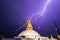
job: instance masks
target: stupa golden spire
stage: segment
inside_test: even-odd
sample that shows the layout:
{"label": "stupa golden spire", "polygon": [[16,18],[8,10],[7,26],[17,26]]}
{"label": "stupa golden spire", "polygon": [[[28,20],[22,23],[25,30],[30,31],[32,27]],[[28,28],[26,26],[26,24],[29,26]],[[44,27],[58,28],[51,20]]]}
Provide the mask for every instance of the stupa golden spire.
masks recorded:
{"label": "stupa golden spire", "polygon": [[31,20],[29,20],[31,19],[27,20],[27,25],[26,30],[33,30],[32,23],[31,25]]}

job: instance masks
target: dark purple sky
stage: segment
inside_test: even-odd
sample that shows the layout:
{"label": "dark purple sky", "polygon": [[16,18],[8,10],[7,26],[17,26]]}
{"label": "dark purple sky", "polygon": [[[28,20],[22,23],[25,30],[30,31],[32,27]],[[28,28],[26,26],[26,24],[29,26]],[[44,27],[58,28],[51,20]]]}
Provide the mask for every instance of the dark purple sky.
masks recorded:
{"label": "dark purple sky", "polygon": [[[1,8],[0,6],[1,12],[0,11],[1,16],[1,20],[0,25],[1,23],[0,30],[1,31],[0,34],[1,34],[5,36],[11,36],[17,35],[22,31],[24,30],[26,26],[22,27],[20,30],[15,33],[14,33],[16,29],[17,29],[21,26],[26,23],[27,19],[29,19],[32,15],[34,13],[37,13],[35,14],[36,16],[38,11],[41,11],[41,8],[43,8],[45,3],[46,3],[47,0],[1,0]],[[52,33],[55,38],[56,36],[56,31],[54,29],[55,27],[53,21],[55,20],[58,27],[60,30],[60,0],[52,0],[51,2],[47,7],[43,17],[40,17],[34,21],[34,19],[38,17],[33,16],[36,17],[31,19],[33,20],[31,20],[34,28],[36,31],[40,33],[40,35],[45,36],[50,36]],[[41,21],[42,21],[42,22],[41,23]],[[14,34],[15,35],[13,35],[13,34]]]}

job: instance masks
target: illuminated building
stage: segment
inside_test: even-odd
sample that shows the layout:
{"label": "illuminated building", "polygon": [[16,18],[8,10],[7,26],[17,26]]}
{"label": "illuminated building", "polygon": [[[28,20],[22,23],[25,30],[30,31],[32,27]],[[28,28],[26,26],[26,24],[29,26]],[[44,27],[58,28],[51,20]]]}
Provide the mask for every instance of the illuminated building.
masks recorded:
{"label": "illuminated building", "polygon": [[34,30],[33,29],[32,25],[30,20],[27,21],[27,26],[25,31],[21,32],[18,36],[18,38],[21,38],[21,40],[49,40],[49,38],[48,37],[44,37],[40,36],[40,34]]}
{"label": "illuminated building", "polygon": [[[53,38],[51,34],[51,38],[41,36],[39,33],[34,30],[33,29],[30,19],[29,21],[28,19],[27,24],[26,30],[25,30],[22,32],[16,37],[8,39],[7,40],[56,40],[58,39]],[[6,38],[4,39],[3,37],[3,40],[5,40],[7,39]]]}

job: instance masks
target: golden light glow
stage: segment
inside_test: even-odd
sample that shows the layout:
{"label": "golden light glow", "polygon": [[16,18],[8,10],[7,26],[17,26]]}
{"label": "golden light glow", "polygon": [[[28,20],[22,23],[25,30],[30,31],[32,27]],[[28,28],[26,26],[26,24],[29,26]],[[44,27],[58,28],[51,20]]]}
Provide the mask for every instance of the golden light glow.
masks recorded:
{"label": "golden light glow", "polygon": [[58,39],[60,39],[60,35],[58,35]]}

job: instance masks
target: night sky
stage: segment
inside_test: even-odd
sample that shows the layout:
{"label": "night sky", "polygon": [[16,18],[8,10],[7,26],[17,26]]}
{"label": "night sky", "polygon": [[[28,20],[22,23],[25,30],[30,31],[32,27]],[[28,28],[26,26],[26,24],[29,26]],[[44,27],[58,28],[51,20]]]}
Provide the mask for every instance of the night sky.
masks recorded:
{"label": "night sky", "polygon": [[[0,35],[4,36],[4,37],[13,37],[13,36],[17,36],[19,33],[22,32],[23,30],[25,30],[26,27],[26,25],[23,24],[28,23],[26,22],[27,20],[30,19],[31,16],[33,15],[34,12],[34,15],[31,20],[32,21],[32,25],[33,25],[34,30],[36,30],[41,36],[47,36],[50,37],[51,34],[55,37],[57,36],[57,34],[55,30],[54,20],[56,22],[58,30],[59,29],[60,32],[60,0],[51,0],[51,2],[48,5],[44,13],[44,15],[41,17],[41,16],[39,16],[38,17],[36,15],[40,15],[41,13],[38,14],[38,12],[41,12],[44,6],[47,1],[47,0],[1,0],[1,7],[0,8],[1,10],[0,10],[0,16],[2,17],[0,19],[1,21],[0,21],[0,24],[1,26],[0,26]],[[17,32],[16,30],[20,27],[21,27]],[[22,28],[21,26],[23,26]],[[16,32],[15,31],[16,31]]]}

